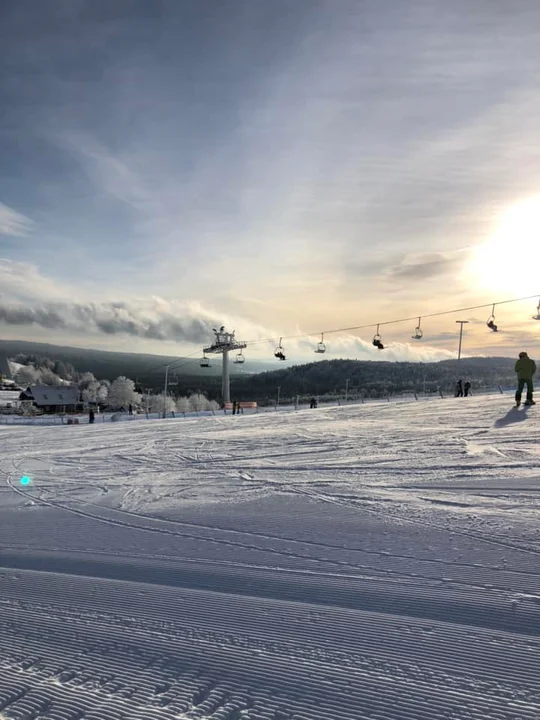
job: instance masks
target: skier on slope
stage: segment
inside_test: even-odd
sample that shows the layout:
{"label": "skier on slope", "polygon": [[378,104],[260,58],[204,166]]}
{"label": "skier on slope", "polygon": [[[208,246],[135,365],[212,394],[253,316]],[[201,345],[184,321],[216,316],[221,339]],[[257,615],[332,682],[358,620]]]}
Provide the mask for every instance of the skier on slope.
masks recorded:
{"label": "skier on slope", "polygon": [[527,387],[527,392],[525,405],[534,405],[535,403],[533,399],[533,377],[536,371],[536,363],[529,357],[525,351],[519,352],[519,358],[515,364],[515,370],[518,380],[518,387],[515,395],[516,405],[518,408],[521,403],[522,392],[526,384]]}
{"label": "skier on slope", "polygon": [[455,397],[463,397],[463,381],[460,379],[456,382]]}

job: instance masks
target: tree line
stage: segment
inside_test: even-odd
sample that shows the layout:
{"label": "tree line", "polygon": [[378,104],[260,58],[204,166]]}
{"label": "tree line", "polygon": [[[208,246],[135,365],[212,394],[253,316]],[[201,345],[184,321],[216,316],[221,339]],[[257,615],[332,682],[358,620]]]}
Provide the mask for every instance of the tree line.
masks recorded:
{"label": "tree line", "polygon": [[[325,360],[254,374],[244,374],[231,378],[231,399],[256,401],[262,404],[274,404],[279,396],[283,401],[297,397],[340,397],[347,391],[350,397],[365,397],[376,398],[408,392],[452,392],[457,379],[470,380],[473,390],[514,383],[514,359],[501,357],[488,358],[466,358],[459,361],[451,360],[429,363],[343,360]],[[163,394],[163,377],[141,383],[121,375],[114,380],[96,378],[92,372],[79,372],[71,364],[45,357],[19,354],[13,360],[18,364],[14,379],[22,386],[37,384],[59,385],[68,383],[78,385],[84,403],[142,405],[142,397],[155,398],[150,401],[156,408],[160,403],[172,412],[179,399],[200,396],[214,402],[221,401],[221,377],[214,375],[210,376],[171,374],[167,400]]]}

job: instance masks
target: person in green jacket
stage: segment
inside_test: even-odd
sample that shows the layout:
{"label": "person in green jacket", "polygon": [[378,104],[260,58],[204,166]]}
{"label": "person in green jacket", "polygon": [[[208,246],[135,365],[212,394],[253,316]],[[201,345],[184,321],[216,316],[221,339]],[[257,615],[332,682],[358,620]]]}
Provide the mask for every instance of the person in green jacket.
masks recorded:
{"label": "person in green jacket", "polygon": [[518,407],[521,403],[522,392],[526,384],[527,387],[527,392],[525,405],[534,405],[535,403],[533,399],[533,377],[536,371],[536,363],[530,358],[529,358],[526,352],[523,351],[519,353],[519,358],[515,364],[515,369],[518,379],[518,387],[515,396],[516,404]]}

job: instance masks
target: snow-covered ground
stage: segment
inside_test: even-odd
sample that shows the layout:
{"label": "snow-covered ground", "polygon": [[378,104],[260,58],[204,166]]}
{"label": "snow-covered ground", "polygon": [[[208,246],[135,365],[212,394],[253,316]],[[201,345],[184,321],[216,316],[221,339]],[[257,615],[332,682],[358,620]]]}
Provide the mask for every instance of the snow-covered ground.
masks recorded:
{"label": "snow-covered ground", "polygon": [[508,395],[416,403],[359,405],[297,412],[55,427],[0,427],[0,718],[19,720],[196,720],[537,720],[540,716],[540,408],[512,410]]}

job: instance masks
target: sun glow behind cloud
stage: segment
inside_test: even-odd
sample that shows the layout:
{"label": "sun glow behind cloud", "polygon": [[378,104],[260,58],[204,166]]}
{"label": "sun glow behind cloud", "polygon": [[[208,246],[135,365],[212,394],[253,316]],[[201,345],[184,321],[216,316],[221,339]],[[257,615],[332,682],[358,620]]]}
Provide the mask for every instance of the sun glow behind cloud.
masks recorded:
{"label": "sun glow behind cloud", "polygon": [[477,282],[481,288],[492,292],[525,295],[540,291],[540,196],[534,196],[518,202],[503,212],[496,222],[496,228],[488,240],[477,248],[473,253],[469,274],[471,283]]}

